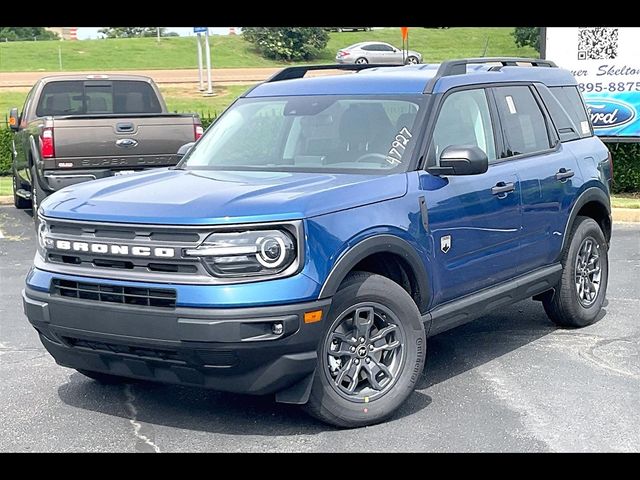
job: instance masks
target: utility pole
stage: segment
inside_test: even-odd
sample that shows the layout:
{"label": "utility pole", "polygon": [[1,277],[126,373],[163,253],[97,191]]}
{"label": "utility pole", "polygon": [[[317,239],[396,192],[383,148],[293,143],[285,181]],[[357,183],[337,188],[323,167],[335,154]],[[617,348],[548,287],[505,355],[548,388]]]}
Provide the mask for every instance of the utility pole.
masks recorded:
{"label": "utility pole", "polygon": [[160,42],[160,27],[156,27],[157,29],[157,41]]}

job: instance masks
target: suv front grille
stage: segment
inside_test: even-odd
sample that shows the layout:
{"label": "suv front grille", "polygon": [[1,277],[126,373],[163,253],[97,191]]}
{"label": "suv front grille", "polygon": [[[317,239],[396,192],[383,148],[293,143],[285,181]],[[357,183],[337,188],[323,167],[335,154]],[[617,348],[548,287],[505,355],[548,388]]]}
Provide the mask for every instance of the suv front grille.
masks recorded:
{"label": "suv front grille", "polygon": [[121,286],[57,279],[52,280],[52,294],[63,297],[122,304],[166,308],[175,308],[176,302],[176,291],[172,289],[162,289]]}

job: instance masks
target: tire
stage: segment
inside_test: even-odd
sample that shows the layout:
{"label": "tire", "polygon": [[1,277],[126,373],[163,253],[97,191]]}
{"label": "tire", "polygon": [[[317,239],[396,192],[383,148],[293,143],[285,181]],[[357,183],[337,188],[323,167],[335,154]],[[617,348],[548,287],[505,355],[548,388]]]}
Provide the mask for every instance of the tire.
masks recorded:
{"label": "tire", "polygon": [[[304,407],[309,414],[322,421],[335,426],[351,428],[375,424],[387,419],[412,393],[424,367],[426,348],[425,333],[419,310],[410,295],[399,285],[383,276],[364,272],[353,272],[344,280],[334,298],[327,319],[328,327],[318,347],[318,360],[309,400]],[[360,331],[352,331],[354,314],[361,318]],[[383,329],[388,333],[381,338],[374,339]],[[344,372],[355,373],[356,382]],[[371,381],[370,371],[378,388]],[[339,360],[335,359],[339,350],[341,354]],[[352,393],[345,391],[353,386]],[[386,370],[380,368],[381,363]]]}
{"label": "tire", "polygon": [[31,201],[21,197],[16,194],[17,190],[22,187],[22,183],[19,179],[14,169],[13,172],[13,177],[12,181],[13,191],[14,204],[15,208],[20,209],[26,209],[31,207]]}
{"label": "tire", "polygon": [[[570,236],[570,240],[563,253],[561,262],[563,267],[562,276],[552,295],[543,298],[543,306],[549,318],[560,327],[577,328],[588,326],[596,322],[605,298],[608,281],[608,244],[600,227],[596,221],[588,217],[578,216]],[[586,255],[591,242],[591,256]],[[586,272],[583,267],[585,259],[588,263]],[[598,268],[598,274],[589,272],[593,272]],[[579,285],[582,284],[582,295]]]}
{"label": "tire", "polygon": [[367,59],[363,57],[360,57],[356,59],[355,64],[367,64],[369,63]]}
{"label": "tire", "polygon": [[80,369],[76,369],[79,373],[100,383],[108,385],[119,384],[130,382],[134,381],[125,377],[124,377],[97,372]]}
{"label": "tire", "polygon": [[38,223],[38,209],[42,201],[46,198],[47,194],[41,187],[39,183],[36,171],[35,165],[32,165],[30,169],[31,175],[31,204],[33,219],[37,229]]}
{"label": "tire", "polygon": [[419,64],[419,61],[417,57],[412,55],[406,58],[408,59],[405,60],[405,64],[409,65],[412,64]]}

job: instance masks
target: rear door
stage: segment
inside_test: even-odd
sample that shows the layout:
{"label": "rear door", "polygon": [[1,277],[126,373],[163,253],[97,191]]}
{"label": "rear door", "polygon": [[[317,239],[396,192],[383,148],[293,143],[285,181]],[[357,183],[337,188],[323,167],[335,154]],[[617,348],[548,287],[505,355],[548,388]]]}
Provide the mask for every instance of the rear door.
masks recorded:
{"label": "rear door", "polygon": [[[522,233],[519,258],[519,273],[525,273],[550,264],[556,260],[561,246],[570,205],[575,190],[574,177],[578,171],[574,155],[560,143],[557,131],[550,119],[549,114],[538,92],[533,86],[522,85],[499,87],[494,89],[497,108],[503,128],[506,148],[504,155],[516,168],[520,183],[522,199]],[[564,139],[578,134],[568,118],[566,124],[559,125]]]}
{"label": "rear door", "polygon": [[425,173],[421,179],[429,214],[429,224],[435,255],[435,264],[440,273],[432,277],[438,284],[434,286],[434,304],[443,303],[510,279],[516,275],[521,226],[520,191],[514,163],[501,160],[500,145],[496,137],[500,132],[494,128],[496,115],[485,88],[460,90],[449,94],[444,100],[437,118],[431,146],[428,153],[430,164],[435,161],[447,146],[476,145],[487,154],[490,164],[488,171],[484,174],[464,176],[434,177]]}

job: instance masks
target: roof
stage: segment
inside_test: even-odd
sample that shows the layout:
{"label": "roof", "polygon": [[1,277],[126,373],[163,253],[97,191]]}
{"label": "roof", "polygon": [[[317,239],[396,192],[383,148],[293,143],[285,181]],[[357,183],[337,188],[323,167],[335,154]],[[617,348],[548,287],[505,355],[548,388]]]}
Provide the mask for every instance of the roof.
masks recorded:
{"label": "roof", "polygon": [[[332,75],[267,82],[261,84],[246,94],[247,97],[256,97],[310,95],[347,95],[422,94],[435,76],[441,64],[420,64],[403,66],[370,68],[356,73],[337,75]],[[576,81],[570,71],[555,67],[531,66],[506,66],[496,69],[487,64],[468,64],[465,73],[440,77],[433,88],[433,93],[441,93],[458,86],[492,83],[521,82],[526,81],[540,82],[548,86],[561,86],[576,85]]]}
{"label": "roof", "polygon": [[51,75],[40,78],[40,81],[46,83],[56,81],[75,81],[98,80],[125,80],[142,81],[149,82],[153,80],[150,77],[146,76],[130,74],[110,74],[98,73],[92,74],[86,73],[69,74]]}

